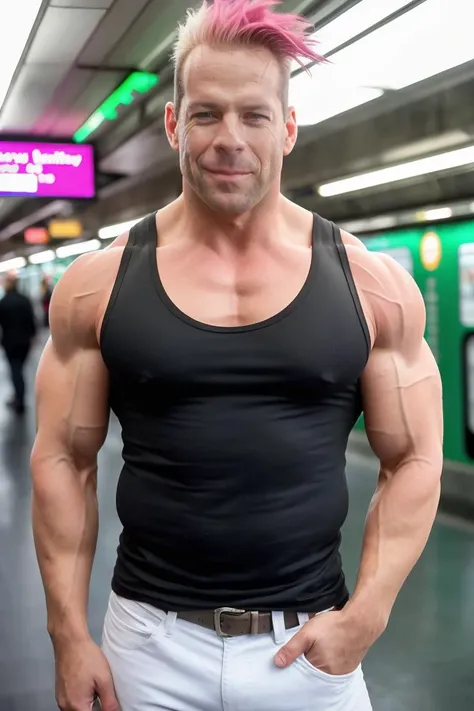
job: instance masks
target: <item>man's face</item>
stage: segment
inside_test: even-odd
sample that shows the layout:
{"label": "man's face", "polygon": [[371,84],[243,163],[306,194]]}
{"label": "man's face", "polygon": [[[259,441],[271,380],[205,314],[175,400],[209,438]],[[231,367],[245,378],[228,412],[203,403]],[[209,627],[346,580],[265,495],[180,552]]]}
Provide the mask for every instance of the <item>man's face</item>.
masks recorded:
{"label": "man's face", "polygon": [[291,109],[285,117],[282,102],[284,77],[278,61],[267,49],[241,48],[221,50],[202,45],[194,49],[187,58],[182,69],[183,97],[177,118],[172,104],[167,105],[166,127],[171,146],[179,151],[181,171],[185,180],[198,197],[212,209],[227,215],[238,215],[248,212],[265,197],[272,187],[279,191],[283,157],[291,152],[297,136],[296,120]]}

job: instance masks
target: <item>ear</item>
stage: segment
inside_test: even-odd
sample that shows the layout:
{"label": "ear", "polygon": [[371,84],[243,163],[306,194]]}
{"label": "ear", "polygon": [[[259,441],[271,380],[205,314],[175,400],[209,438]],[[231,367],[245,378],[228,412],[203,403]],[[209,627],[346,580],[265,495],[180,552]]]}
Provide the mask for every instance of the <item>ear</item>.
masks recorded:
{"label": "ear", "polygon": [[172,102],[168,102],[165,107],[165,128],[168,140],[172,149],[177,152],[179,151],[178,122],[176,114],[174,105]]}
{"label": "ear", "polygon": [[297,138],[298,130],[295,111],[293,107],[289,107],[286,120],[285,126],[286,132],[285,131],[284,152],[284,156],[289,155],[292,151],[295,145]]}

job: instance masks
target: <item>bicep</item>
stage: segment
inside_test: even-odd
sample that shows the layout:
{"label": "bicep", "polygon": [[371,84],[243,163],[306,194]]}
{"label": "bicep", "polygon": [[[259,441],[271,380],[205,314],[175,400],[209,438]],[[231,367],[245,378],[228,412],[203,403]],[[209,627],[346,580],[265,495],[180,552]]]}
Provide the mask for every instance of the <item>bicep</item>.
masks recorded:
{"label": "bicep", "polygon": [[374,348],[362,378],[362,391],[364,415],[367,437],[374,452],[385,468],[394,470],[402,461],[412,458],[423,459],[437,465],[442,457],[443,422],[442,417],[442,393],[441,380],[436,362],[425,340],[420,338],[417,345],[406,352],[401,343],[401,348]]}
{"label": "bicep", "polygon": [[64,351],[56,346],[54,339],[50,339],[43,353],[37,373],[36,383],[37,434],[32,457],[36,461],[68,459],[76,468],[81,469],[94,466],[98,452],[106,437],[109,417],[108,398],[108,377],[99,350],[94,348],[70,347]]}

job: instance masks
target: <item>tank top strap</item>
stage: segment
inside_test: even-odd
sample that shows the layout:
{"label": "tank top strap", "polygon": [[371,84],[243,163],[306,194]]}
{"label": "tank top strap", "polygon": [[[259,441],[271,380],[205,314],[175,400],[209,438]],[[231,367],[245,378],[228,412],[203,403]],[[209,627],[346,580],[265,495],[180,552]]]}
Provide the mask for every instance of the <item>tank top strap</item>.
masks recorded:
{"label": "tank top strap", "polygon": [[345,244],[342,238],[341,230],[338,226],[331,222],[324,220],[327,223],[329,232],[329,225],[331,228],[331,239],[333,244],[333,248],[345,277],[363,333],[367,348],[367,356],[369,356],[371,348],[371,340],[370,333],[365,315],[362,306],[352,271]]}
{"label": "tank top strap", "polygon": [[313,212],[313,248],[317,248],[323,246],[334,249],[336,243],[336,239],[334,233],[336,229],[337,229],[333,223]]}
{"label": "tank top strap", "polygon": [[127,247],[145,247],[149,245],[155,246],[157,239],[156,216],[156,211],[148,215],[130,229]]}

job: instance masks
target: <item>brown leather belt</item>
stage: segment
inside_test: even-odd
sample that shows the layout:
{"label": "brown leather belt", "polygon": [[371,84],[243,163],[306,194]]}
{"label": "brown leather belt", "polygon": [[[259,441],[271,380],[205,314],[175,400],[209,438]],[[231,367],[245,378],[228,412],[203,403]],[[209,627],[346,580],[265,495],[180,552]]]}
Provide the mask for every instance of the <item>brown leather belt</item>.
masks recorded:
{"label": "brown leather belt", "polygon": [[[201,626],[208,629],[215,631],[217,635],[223,638],[247,635],[268,634],[273,630],[272,613],[255,612],[223,607],[215,610],[179,612],[177,616],[181,619]],[[284,612],[285,629],[291,629],[299,625],[297,612]],[[313,618],[316,613],[310,613],[308,617]]]}

